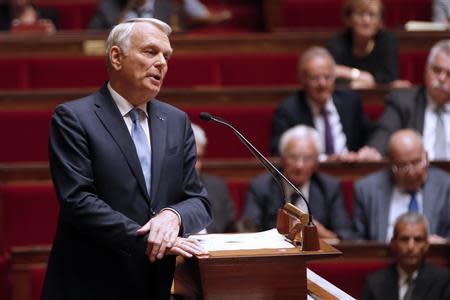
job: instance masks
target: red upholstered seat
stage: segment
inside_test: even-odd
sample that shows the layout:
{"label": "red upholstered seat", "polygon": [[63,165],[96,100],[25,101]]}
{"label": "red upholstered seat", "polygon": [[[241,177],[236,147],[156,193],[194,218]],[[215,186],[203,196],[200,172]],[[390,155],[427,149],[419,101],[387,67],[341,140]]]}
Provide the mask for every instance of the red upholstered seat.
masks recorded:
{"label": "red upholstered seat", "polygon": [[272,116],[274,108],[270,107],[213,107],[209,108],[186,108],[185,110],[188,114],[191,120],[201,126],[205,131],[208,138],[208,144],[206,154],[206,158],[248,158],[253,157],[249,151],[232,132],[231,130],[224,126],[213,122],[204,122],[199,119],[199,113],[205,111],[227,120],[232,124],[251,142],[265,155],[269,155],[269,141],[271,130]]}
{"label": "red upholstered seat", "polygon": [[35,266],[31,266],[28,270],[28,282],[30,289],[30,300],[40,300],[42,290],[46,272],[46,266],[40,265],[33,265]]}
{"label": "red upholstered seat", "polygon": [[102,57],[67,57],[45,58],[33,58],[28,61],[29,67],[29,88],[55,88],[59,87],[66,88],[97,87],[103,84],[107,77],[105,57],[101,56]]}
{"label": "red upholstered seat", "polygon": [[8,279],[9,262],[5,256],[6,255],[0,254],[0,299],[5,299],[5,300],[9,299],[10,291],[10,287]]}
{"label": "red upholstered seat", "polygon": [[247,181],[237,181],[229,180],[231,181],[227,181],[227,183],[233,202],[235,209],[236,214],[236,218],[237,220],[240,216],[244,207],[245,203],[246,195],[248,187],[249,182]]}
{"label": "red upholstered seat", "polygon": [[201,86],[216,86],[221,84],[219,60],[217,56],[200,56],[192,55],[190,56],[174,56],[169,61],[169,70],[164,81],[164,87],[178,87]]}
{"label": "red upholstered seat", "polygon": [[4,248],[8,250],[12,247],[20,246],[43,245],[52,244],[56,227],[58,211],[58,204],[52,183],[50,182],[39,183],[25,182],[20,183],[7,183],[0,186],[0,199],[2,215],[1,224],[2,235]]}
{"label": "red upholstered seat", "polygon": [[424,81],[424,72],[426,64],[428,53],[426,52],[410,52],[408,53],[401,53],[399,58],[400,66],[400,78],[409,80],[415,84],[422,84]]}
{"label": "red upholstered seat", "polygon": [[315,262],[308,262],[307,267],[355,298],[360,299],[367,275],[388,265],[387,261],[362,261],[352,262],[335,260],[337,261]]}
{"label": "red upholstered seat", "polygon": [[0,135],[2,138],[3,147],[0,147],[0,162],[19,162],[44,161],[48,161],[48,140],[51,116],[51,111],[27,110],[9,110],[11,111],[0,110]]}
{"label": "red upholstered seat", "polygon": [[[86,29],[89,22],[94,15],[97,4],[98,1],[52,1],[52,3],[45,3],[38,6],[43,7],[49,7],[57,9],[61,29],[66,30],[81,30]],[[44,0],[39,2],[46,2]]]}
{"label": "red upholstered seat", "polygon": [[290,85],[298,85],[298,55],[292,54],[254,54],[252,55],[225,55],[220,58],[221,62],[221,72],[222,84],[225,86],[241,86]]}
{"label": "red upholstered seat", "polygon": [[382,114],[384,109],[384,105],[379,103],[363,103],[363,110],[364,112],[367,116],[370,121],[377,121]]}
{"label": "red upholstered seat", "polygon": [[28,83],[27,70],[27,64],[23,58],[13,58],[7,57],[9,58],[0,58],[0,65],[2,71],[0,77],[0,89],[12,89],[23,88],[27,87]]}

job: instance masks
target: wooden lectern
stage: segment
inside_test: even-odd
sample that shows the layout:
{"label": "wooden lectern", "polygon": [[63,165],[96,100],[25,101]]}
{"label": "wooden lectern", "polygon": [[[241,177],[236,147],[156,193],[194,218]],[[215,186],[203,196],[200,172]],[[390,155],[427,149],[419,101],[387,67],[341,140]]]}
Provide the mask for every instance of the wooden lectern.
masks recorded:
{"label": "wooden lectern", "polygon": [[[341,252],[321,240],[317,251],[303,251],[300,246],[289,248],[242,250],[211,251],[208,257],[195,258],[184,260],[180,258],[178,263],[174,281],[174,292],[186,299],[203,299],[207,300],[220,299],[232,300],[237,299],[280,299],[284,300],[295,299],[307,299],[308,288],[307,288],[306,265],[307,260],[330,258],[340,256]],[[291,220],[295,215],[289,212],[288,217],[289,225],[288,229],[298,223]]]}

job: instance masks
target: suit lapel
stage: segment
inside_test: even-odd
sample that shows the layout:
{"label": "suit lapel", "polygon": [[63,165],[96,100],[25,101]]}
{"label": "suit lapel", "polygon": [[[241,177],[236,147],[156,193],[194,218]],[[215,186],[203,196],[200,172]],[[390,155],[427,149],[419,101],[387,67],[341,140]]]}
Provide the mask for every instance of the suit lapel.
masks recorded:
{"label": "suit lapel", "polygon": [[301,123],[309,126],[314,128],[315,126],[314,124],[312,111],[307,102],[305,93],[303,91],[299,91],[298,94],[298,114],[300,122]]}
{"label": "suit lapel", "polygon": [[431,287],[433,283],[433,279],[428,278],[429,276],[429,269],[428,264],[424,263],[419,270],[419,273],[415,283],[415,286],[413,292],[413,298],[416,299],[430,299],[427,296]]}
{"label": "suit lapel", "polygon": [[97,95],[96,102],[96,114],[106,129],[110,134],[121,150],[126,159],[129,166],[137,180],[142,191],[148,200],[148,193],[146,188],[145,181],[138,156],[135,149],[134,144],[121,114],[105,85]]}
{"label": "suit lapel", "polygon": [[159,183],[161,176],[162,168],[166,146],[167,134],[167,115],[158,108],[154,101],[150,101],[147,107],[149,114],[149,122],[151,139],[152,155],[152,166],[151,199],[155,199]]}
{"label": "suit lapel", "polygon": [[433,170],[429,168],[428,171],[428,177],[424,185],[422,197],[423,213],[428,218],[429,222],[430,230],[432,231],[437,227],[433,226],[436,224],[436,219],[434,215],[434,208],[440,207],[440,203],[438,197],[441,192],[438,185],[434,183],[434,177],[430,176]]}
{"label": "suit lapel", "polygon": [[425,109],[427,104],[427,102],[425,92],[425,91],[422,87],[417,94],[416,98],[414,100],[416,105],[414,106],[415,108],[414,115],[413,117],[415,121],[412,128],[416,128],[419,133],[423,133]]}

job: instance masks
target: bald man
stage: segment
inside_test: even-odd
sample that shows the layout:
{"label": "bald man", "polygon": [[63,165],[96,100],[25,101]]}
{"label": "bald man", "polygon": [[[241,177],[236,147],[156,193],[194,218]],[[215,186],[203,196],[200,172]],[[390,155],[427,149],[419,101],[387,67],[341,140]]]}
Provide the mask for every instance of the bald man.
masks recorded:
{"label": "bald man", "polygon": [[370,175],[356,182],[354,188],[354,219],[357,237],[363,239],[385,241],[389,241],[392,236],[394,222],[399,215],[408,211],[413,211],[424,214],[430,222],[430,242],[444,241],[450,237],[450,175],[442,170],[429,167],[427,155],[423,146],[421,136],[416,132],[410,129],[404,129],[396,132],[391,137],[388,144],[388,155],[390,167]]}

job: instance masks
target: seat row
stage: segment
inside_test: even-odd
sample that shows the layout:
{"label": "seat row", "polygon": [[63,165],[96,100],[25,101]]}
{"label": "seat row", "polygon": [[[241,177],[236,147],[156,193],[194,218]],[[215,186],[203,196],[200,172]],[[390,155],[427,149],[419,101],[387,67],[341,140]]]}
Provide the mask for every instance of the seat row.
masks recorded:
{"label": "seat row", "polygon": [[[213,87],[222,86],[298,86],[298,73],[297,69],[298,55],[282,53],[273,54],[247,54],[225,55],[187,55],[173,56],[169,62],[169,70],[164,83],[165,88],[184,87],[209,86]],[[0,89],[27,89],[96,87],[102,84],[107,78],[105,57],[69,56],[63,57],[38,57],[28,58],[16,57],[0,58],[3,71],[0,77]],[[400,54],[400,77],[416,84],[423,82],[423,72],[427,56],[427,52],[412,52]]]}

